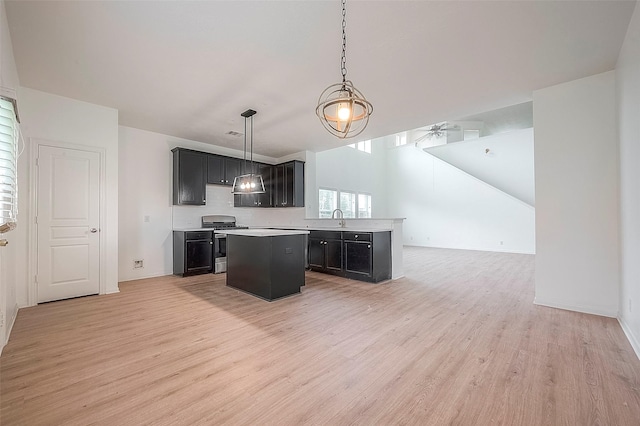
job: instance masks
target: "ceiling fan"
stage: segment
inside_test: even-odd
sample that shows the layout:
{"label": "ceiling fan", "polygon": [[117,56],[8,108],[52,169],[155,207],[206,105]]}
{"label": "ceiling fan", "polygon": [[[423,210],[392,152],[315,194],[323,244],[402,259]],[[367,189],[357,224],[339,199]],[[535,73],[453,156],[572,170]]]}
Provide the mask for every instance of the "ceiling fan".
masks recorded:
{"label": "ceiling fan", "polygon": [[441,122],[443,123],[434,124],[426,128],[421,129],[417,129],[417,131],[425,131],[426,133],[413,141],[417,144],[416,145],[420,142],[424,141],[425,139],[429,139],[438,138],[445,135],[447,131],[456,131],[461,129],[458,125],[450,125],[446,122]]}

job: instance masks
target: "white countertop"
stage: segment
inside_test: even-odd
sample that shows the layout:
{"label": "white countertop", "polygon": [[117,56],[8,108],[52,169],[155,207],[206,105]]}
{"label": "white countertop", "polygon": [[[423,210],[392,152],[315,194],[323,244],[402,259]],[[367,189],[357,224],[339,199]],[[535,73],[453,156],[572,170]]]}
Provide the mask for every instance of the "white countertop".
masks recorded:
{"label": "white countertop", "polygon": [[228,235],[250,236],[253,237],[270,237],[277,236],[298,235],[302,235],[309,234],[309,231],[305,230],[294,230],[272,229],[245,229],[241,230],[237,229],[238,230],[225,230],[224,233]]}

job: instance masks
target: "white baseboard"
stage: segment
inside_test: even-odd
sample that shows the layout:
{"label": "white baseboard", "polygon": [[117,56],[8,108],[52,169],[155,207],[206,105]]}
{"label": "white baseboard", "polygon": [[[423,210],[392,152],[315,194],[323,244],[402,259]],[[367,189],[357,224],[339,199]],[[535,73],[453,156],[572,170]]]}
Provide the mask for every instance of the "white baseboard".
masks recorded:
{"label": "white baseboard", "polygon": [[132,277],[121,278],[120,277],[119,282],[124,282],[138,280],[151,278],[155,278],[165,276],[172,275],[172,271],[166,272],[168,271],[161,271],[159,272],[154,272],[147,274],[145,274],[140,276]]}
{"label": "white baseboard", "polygon": [[5,338],[1,345],[0,346],[0,356],[2,353],[2,351],[8,342],[10,337],[11,332],[16,320],[19,308],[18,309],[18,305],[15,305],[14,310],[14,314],[12,318],[8,321]]}
{"label": "white baseboard", "polygon": [[617,319],[621,327],[632,347],[639,360],[640,358],[640,342],[638,339],[633,333],[631,329],[622,317],[619,316]]}
{"label": "white baseboard", "polygon": [[617,309],[613,309],[601,306],[588,306],[571,304],[556,300],[544,300],[537,297],[534,300],[534,304],[549,307],[566,310],[602,316],[614,318],[617,318],[618,314]]}

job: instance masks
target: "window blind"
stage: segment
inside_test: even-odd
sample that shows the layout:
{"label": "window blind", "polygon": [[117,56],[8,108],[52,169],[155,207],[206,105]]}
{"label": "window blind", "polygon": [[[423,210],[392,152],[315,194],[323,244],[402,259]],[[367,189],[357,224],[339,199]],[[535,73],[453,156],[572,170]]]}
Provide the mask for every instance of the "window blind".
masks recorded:
{"label": "window blind", "polygon": [[0,100],[0,232],[5,232],[14,228],[17,224],[17,158],[18,132],[16,115],[13,102],[3,97]]}

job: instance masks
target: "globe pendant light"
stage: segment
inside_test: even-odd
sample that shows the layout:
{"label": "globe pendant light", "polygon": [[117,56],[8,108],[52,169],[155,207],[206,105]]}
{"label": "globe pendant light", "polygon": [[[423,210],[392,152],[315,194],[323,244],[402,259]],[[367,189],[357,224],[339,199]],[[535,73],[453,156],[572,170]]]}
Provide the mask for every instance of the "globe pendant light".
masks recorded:
{"label": "globe pendant light", "polygon": [[[257,113],[253,110],[249,109],[240,115],[245,118],[244,145],[243,174],[234,178],[232,193],[235,194],[256,194],[265,193],[264,183],[261,175],[255,174],[254,170],[253,153],[253,116]],[[246,165],[247,161],[247,121],[250,117],[250,128],[251,132],[250,141],[250,156],[251,168],[248,174]]]}
{"label": "globe pendant light", "polygon": [[346,79],[346,0],[342,0],[342,49],[341,64],[342,82],[327,87],[320,96],[316,109],[316,113],[325,128],[336,137],[343,139],[353,137],[360,134],[366,127],[373,110],[373,106],[355,86],[352,82]]}

